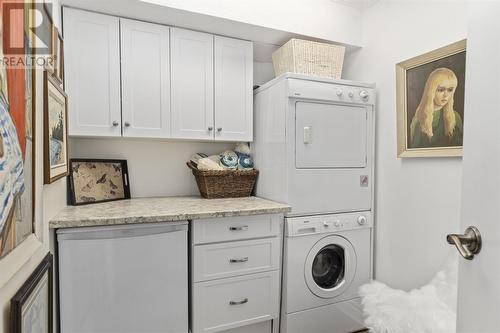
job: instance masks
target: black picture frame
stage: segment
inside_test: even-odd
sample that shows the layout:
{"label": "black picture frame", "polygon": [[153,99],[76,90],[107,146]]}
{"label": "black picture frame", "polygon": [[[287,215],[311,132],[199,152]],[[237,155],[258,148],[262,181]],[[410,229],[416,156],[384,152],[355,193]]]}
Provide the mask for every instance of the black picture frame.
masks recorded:
{"label": "black picture frame", "polygon": [[11,327],[13,333],[20,333],[24,331],[23,322],[23,307],[27,305],[27,301],[31,298],[34,292],[42,281],[44,276],[48,275],[47,281],[48,285],[48,297],[47,302],[48,306],[47,313],[48,316],[47,321],[48,332],[53,332],[53,254],[48,253],[27,280],[21,287],[11,300]]}
{"label": "black picture frame", "polygon": [[[70,159],[69,166],[69,192],[70,204],[75,206],[91,204],[114,201],[130,199],[131,198],[130,191],[129,173],[128,170],[127,160],[117,159],[98,159],[78,158]],[[89,202],[85,201],[81,202],[77,200],[77,195],[75,191],[75,172],[74,165],[76,162],[97,163],[95,164],[103,163],[107,163],[120,164],[121,168],[124,194],[124,197],[103,200],[91,201]]]}

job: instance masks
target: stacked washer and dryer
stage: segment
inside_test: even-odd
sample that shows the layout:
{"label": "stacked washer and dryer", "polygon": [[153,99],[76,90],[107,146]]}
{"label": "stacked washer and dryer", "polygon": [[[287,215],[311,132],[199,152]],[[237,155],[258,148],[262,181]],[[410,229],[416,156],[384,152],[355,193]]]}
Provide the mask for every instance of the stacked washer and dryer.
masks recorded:
{"label": "stacked washer and dryer", "polygon": [[258,196],[290,204],[293,210],[285,216],[281,318],[280,333],[340,333],[353,332],[364,328],[358,288],[371,280],[373,268],[374,118],[375,92],[374,85],[342,80],[331,80],[295,74],[284,74],[255,90],[255,132],[254,141],[255,163],[260,172],[256,190]]}

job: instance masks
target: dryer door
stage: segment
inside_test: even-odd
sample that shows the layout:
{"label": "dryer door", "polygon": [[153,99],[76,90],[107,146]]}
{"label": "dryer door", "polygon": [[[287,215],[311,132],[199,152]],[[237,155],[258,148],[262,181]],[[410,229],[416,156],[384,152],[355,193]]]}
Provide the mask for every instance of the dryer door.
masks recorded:
{"label": "dryer door", "polygon": [[336,235],[332,235],[321,239],[312,248],[306,260],[305,269],[305,277],[306,283],[311,292],[317,296],[323,298],[332,298],[341,295],[350,285],[354,278],[354,274],[356,270],[357,260],[353,245],[346,238]]}
{"label": "dryer door", "polygon": [[367,164],[367,108],[362,106],[329,104],[316,102],[296,102],[296,165],[297,169],[308,168],[364,168]]}

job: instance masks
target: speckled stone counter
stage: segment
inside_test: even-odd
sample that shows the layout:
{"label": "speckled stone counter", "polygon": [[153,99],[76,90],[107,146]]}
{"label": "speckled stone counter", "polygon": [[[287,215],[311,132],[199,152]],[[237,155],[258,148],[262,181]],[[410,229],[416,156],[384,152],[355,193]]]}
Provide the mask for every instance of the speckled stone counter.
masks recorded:
{"label": "speckled stone counter", "polygon": [[141,198],[79,206],[68,206],[50,221],[50,228],[64,228],[123,224],[146,223],[164,222],[210,218],[265,214],[284,213],[290,211],[290,206],[256,197],[217,199],[204,199],[200,197],[165,197],[163,198]]}

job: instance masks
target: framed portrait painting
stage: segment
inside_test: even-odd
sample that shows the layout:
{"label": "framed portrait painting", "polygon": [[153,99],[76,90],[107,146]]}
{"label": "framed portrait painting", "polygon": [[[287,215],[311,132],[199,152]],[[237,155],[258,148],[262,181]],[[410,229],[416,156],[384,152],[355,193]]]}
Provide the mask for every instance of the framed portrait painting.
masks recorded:
{"label": "framed portrait painting", "polygon": [[463,40],[396,64],[397,126],[398,157],[425,157],[462,156],[463,137],[466,51],[466,40]]}

